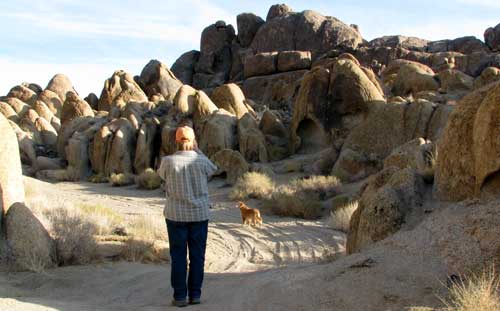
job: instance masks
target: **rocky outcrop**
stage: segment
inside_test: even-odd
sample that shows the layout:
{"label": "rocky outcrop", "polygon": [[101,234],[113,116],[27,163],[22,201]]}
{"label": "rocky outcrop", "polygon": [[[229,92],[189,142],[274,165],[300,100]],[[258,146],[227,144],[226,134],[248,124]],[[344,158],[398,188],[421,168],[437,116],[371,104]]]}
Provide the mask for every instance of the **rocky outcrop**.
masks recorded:
{"label": "rocky outcrop", "polygon": [[45,103],[48,107],[54,114],[56,116],[60,119],[63,103],[63,102],[57,94],[47,89],[46,89],[38,96],[38,100],[39,100]]}
{"label": "rocky outcrop", "polygon": [[289,155],[289,133],[283,124],[283,123],[272,111],[266,110],[263,114],[259,126],[259,128],[265,136],[266,143],[266,147],[270,161],[276,161],[284,159],[285,157]]}
{"label": "rocky outcrop", "polygon": [[0,101],[0,113],[6,118],[14,122],[15,123],[19,123],[19,118],[15,110],[8,104],[4,102]]}
{"label": "rocky outcrop", "polygon": [[373,39],[367,45],[368,47],[377,48],[382,47],[399,48],[403,48],[408,50],[417,51],[425,51],[429,42],[428,40],[423,39],[415,37],[410,37],[399,35],[392,36],[385,36]]}
{"label": "rocky outcrop", "polygon": [[98,110],[98,104],[99,100],[96,94],[92,93],[89,93],[87,97],[84,98],[84,99],[90,106],[93,110]]}
{"label": "rocky outcrop", "polygon": [[47,90],[51,91],[57,95],[63,104],[66,100],[66,93],[71,92],[78,95],[78,94],[74,88],[70,80],[66,75],[62,74],[56,74],[49,82],[45,90]]}
{"label": "rocky outcrop", "polygon": [[243,157],[238,151],[227,149],[223,149],[213,154],[210,158],[218,168],[218,169],[215,175],[219,175],[226,172],[226,181],[230,184],[235,184],[238,178],[244,174],[249,171],[250,167]]}
{"label": "rocky outcrop", "polygon": [[346,250],[348,254],[357,252],[378,241],[382,240],[398,231],[405,222],[406,217],[410,214],[412,210],[421,206],[422,202],[422,193],[423,183],[421,178],[412,169],[408,168],[401,170],[395,167],[390,167],[373,176],[372,176],[363,187],[358,207],[352,216],[350,222],[350,229],[347,238]]}
{"label": "rocky outcrop", "polygon": [[24,118],[26,114],[27,114],[31,107],[25,103],[20,100],[16,98],[10,97],[6,97],[8,98],[3,98],[2,101],[6,103],[12,107],[20,119]]}
{"label": "rocky outcrop", "polygon": [[268,11],[267,18],[266,16],[266,21],[269,21],[274,18],[280,17],[284,17],[294,12],[293,11],[288,5],[284,4],[274,4],[276,5],[272,5]]}
{"label": "rocky outcrop", "polygon": [[466,93],[472,90],[473,88],[474,79],[470,76],[469,76],[462,72],[454,69],[448,69],[439,72],[437,76],[440,82],[441,91],[447,93]]}
{"label": "rocky outcrop", "polygon": [[484,39],[487,46],[493,51],[500,51],[500,23],[494,27],[487,28],[484,34]]}
{"label": "rocky outcrop", "polygon": [[471,54],[477,52],[483,52],[487,51],[486,45],[480,40],[473,36],[465,36],[467,37],[462,37],[451,40],[445,40],[433,41],[428,43],[426,51],[430,53],[450,52],[451,51],[458,52],[464,54]]}
{"label": "rocky outcrop", "polygon": [[213,113],[203,126],[199,141],[199,147],[206,155],[210,157],[219,151],[225,149],[236,149],[237,143],[237,118],[232,114],[223,109],[219,109]]}
{"label": "rocky outcrop", "polygon": [[498,103],[500,96],[500,83],[496,82],[469,94],[459,101],[454,112],[450,116],[449,121],[443,133],[443,137],[438,145],[438,155],[436,178],[436,193],[439,198],[454,201],[492,193],[498,194],[500,164],[498,160],[498,143],[497,138],[500,133],[496,121],[499,114]]}
{"label": "rocky outcrop", "polygon": [[140,76],[141,85],[144,90],[146,94],[149,98],[156,94],[161,94],[165,100],[172,100],[180,87],[182,86],[182,82],[178,80],[175,76],[172,71],[169,70],[167,66],[157,60],[151,60],[144,68],[141,73]]}
{"label": "rocky outcrop", "polygon": [[174,63],[171,68],[171,70],[176,77],[184,84],[192,85],[193,81],[193,76],[195,72],[195,66],[198,61],[200,56],[200,51],[192,50],[181,55]]}
{"label": "rocky outcrop", "polygon": [[278,72],[284,72],[297,70],[308,69],[311,67],[311,53],[308,51],[283,51],[278,54],[277,65],[276,64]]}
{"label": "rocky outcrop", "polygon": [[[435,77],[435,75],[431,68],[419,63],[409,61],[399,62],[399,67],[395,77],[394,78],[394,83],[392,87],[392,94],[399,96],[404,96],[417,93],[421,91],[437,91],[439,88],[439,84]],[[396,67],[389,66],[384,74],[386,76],[390,75],[390,73]]]}
{"label": "rocky outcrop", "polygon": [[66,161],[66,147],[70,138],[72,137],[75,132],[83,132],[91,126],[97,122],[101,122],[101,118],[96,118],[88,116],[89,117],[77,117],[67,122],[62,125],[60,130],[58,133],[57,148],[57,152],[60,158]]}
{"label": "rocky outcrop", "polygon": [[19,85],[12,88],[7,95],[7,97],[13,97],[18,99],[25,103],[26,103],[31,106],[34,104],[37,98],[37,94],[32,90],[22,85]]}
{"label": "rocky outcrop", "polygon": [[119,70],[114,72],[112,76],[105,81],[104,87],[99,98],[98,110],[109,111],[113,108],[116,107],[120,109],[124,107],[126,103],[133,101],[134,102],[147,102],[148,98],[134,79],[132,75],[122,70]]}
{"label": "rocky outcrop", "polygon": [[252,56],[249,56],[244,59],[244,74],[245,78],[250,78],[248,77],[256,76],[272,74],[277,72],[277,66],[278,52],[267,52],[265,53],[258,53]]}
{"label": "rocky outcrop", "polygon": [[158,156],[158,152],[160,145],[160,136],[159,125],[156,119],[148,118],[141,126],[138,132],[134,163],[134,168],[136,173],[139,174],[148,168],[154,168],[155,160]]}
{"label": "rocky outcrop", "polygon": [[370,105],[374,102],[384,102],[384,98],[377,86],[378,82],[371,80],[361,68],[352,60],[344,58],[333,62],[331,71],[322,67],[313,68],[303,79],[295,102],[291,127],[291,144],[292,151],[301,150],[307,150],[312,151],[326,148],[333,141],[329,133],[334,129],[340,136],[335,138],[341,139],[346,137],[346,133],[360,122],[360,116],[368,111]]}

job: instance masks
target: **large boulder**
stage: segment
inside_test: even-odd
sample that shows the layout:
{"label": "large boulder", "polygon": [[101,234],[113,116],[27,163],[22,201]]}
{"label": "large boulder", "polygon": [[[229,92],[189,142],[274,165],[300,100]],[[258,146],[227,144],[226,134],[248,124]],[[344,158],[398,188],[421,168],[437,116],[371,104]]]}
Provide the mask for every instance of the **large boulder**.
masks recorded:
{"label": "large boulder", "polygon": [[47,90],[51,91],[57,95],[63,104],[66,100],[66,95],[68,92],[72,92],[76,94],[78,94],[74,88],[71,81],[70,80],[66,75],[62,74],[56,74],[49,82],[45,90]]}
{"label": "large boulder", "polygon": [[498,156],[499,145],[497,139],[500,134],[497,119],[500,114],[498,107],[498,102],[500,98],[500,82],[488,85],[466,96],[458,102],[455,110],[450,116],[449,121],[444,131],[443,136],[438,146],[438,155],[436,178],[436,193],[439,198],[447,200],[460,200],[490,193],[498,194],[500,164]]}
{"label": "large boulder", "polygon": [[[439,84],[432,69],[427,67],[424,65],[416,62],[406,61],[400,65],[392,88],[392,93],[397,96],[404,96],[417,93],[421,91],[437,91],[439,88]],[[388,66],[388,72],[390,69]]]}
{"label": "large boulder", "polygon": [[193,76],[195,72],[195,66],[198,61],[200,56],[200,51],[193,50],[184,53],[175,61],[171,68],[171,70],[176,77],[184,84],[188,84],[191,85],[193,82]]}
{"label": "large boulder", "polygon": [[276,4],[271,6],[266,17],[267,22],[274,18],[281,17],[288,15],[293,12],[292,8],[285,4]]}
{"label": "large boulder", "polygon": [[448,93],[455,93],[459,92],[466,93],[472,90],[473,88],[474,79],[470,76],[458,70],[453,69],[441,70],[437,75],[441,85],[441,91]]}
{"label": "large boulder", "polygon": [[8,104],[4,102],[0,101],[0,113],[6,118],[14,122],[15,123],[19,123],[19,118],[15,110]]}
{"label": "large boulder", "polygon": [[63,105],[61,113],[61,125],[75,118],[80,117],[87,117],[85,116],[93,117],[94,113],[92,109],[89,104],[80,98],[77,94],[69,91],[66,95],[66,99]]}
{"label": "large boulder", "polygon": [[245,97],[241,89],[236,84],[232,83],[231,84],[227,84],[217,87],[212,93],[210,97],[217,107],[225,110],[233,114],[239,119],[244,115],[248,113],[254,113],[252,108],[246,103]]}
{"label": "large boulder", "polygon": [[2,115],[0,115],[0,131],[2,134],[2,152],[0,152],[0,186],[2,190],[1,203],[3,210],[0,210],[0,225],[3,218],[3,214],[8,211],[12,204],[19,202],[24,202],[25,198],[19,148],[16,135],[9,123],[9,121]]}
{"label": "large boulder", "polygon": [[55,244],[45,228],[28,207],[22,203],[19,202],[12,205],[6,215],[5,221],[7,242],[9,249],[10,255],[13,259],[14,266],[16,270],[25,270],[38,271],[55,266],[56,258]]}
{"label": "large boulder", "polygon": [[85,101],[90,105],[93,110],[98,110],[98,102],[99,100],[96,94],[93,93],[89,93],[87,97],[84,98]]}
{"label": "large boulder", "polygon": [[398,231],[404,224],[408,215],[414,210],[422,205],[422,194],[423,182],[413,169],[407,168],[401,170],[395,167],[390,167],[373,176],[372,176],[363,187],[358,207],[352,216],[350,222],[350,229],[347,238],[346,248],[348,255],[357,252],[378,241],[382,240]]}
{"label": "large boulder", "polygon": [[240,152],[247,161],[252,162],[268,162],[269,159],[266,144],[266,139],[263,133],[259,130],[257,122],[251,114],[247,113],[238,119],[238,134],[239,148]]}
{"label": "large boulder", "polygon": [[316,12],[308,10],[300,13],[286,13],[278,18],[271,18],[262,26],[258,30],[251,44],[252,49],[257,53],[266,52],[292,50],[311,51],[313,59],[314,58],[335,48],[348,48],[355,49],[363,40],[358,31],[354,28],[333,17],[326,17]]}
{"label": "large boulder", "polygon": [[222,149],[214,154],[209,158],[217,165],[218,169],[215,175],[219,175],[226,172],[226,181],[230,184],[235,184],[239,177],[243,176],[250,168],[248,164],[245,160],[243,156],[237,151],[228,149]]}
{"label": "large boulder", "polygon": [[259,28],[265,23],[262,18],[252,13],[242,13],[237,16],[237,26],[238,34],[237,36],[240,46],[244,48],[250,46],[253,39]]}
{"label": "large boulder", "polygon": [[477,52],[483,52],[487,50],[486,45],[480,40],[473,36],[465,36],[467,37],[462,37],[451,40],[442,40],[429,42],[427,48],[427,52],[432,53],[436,53],[452,51],[461,53],[466,54],[471,54]]}
{"label": "large boulder", "polygon": [[13,97],[18,99],[31,106],[34,104],[37,98],[37,94],[32,90],[22,85],[19,85],[12,88],[7,95],[7,97]]}
{"label": "large boulder", "polygon": [[31,108],[31,107],[22,101],[16,98],[12,97],[6,97],[8,98],[3,98],[2,101],[6,103],[12,107],[20,119],[24,118],[24,117],[28,112]]}
{"label": "large boulder", "polygon": [[112,76],[105,81],[103,89],[99,98],[98,110],[109,111],[114,107],[122,108],[127,103],[132,101],[135,102],[147,102],[148,100],[146,95],[134,79],[132,75],[122,70],[119,70],[114,72]]}
{"label": "large boulder", "polygon": [[206,120],[207,120],[211,117],[212,113],[218,109],[216,105],[212,101],[203,91],[198,91],[187,85],[183,85],[178,91],[174,100],[174,108],[183,118],[192,118],[193,120],[195,132],[200,135]]}
{"label": "large boulder", "polygon": [[484,39],[487,46],[493,51],[500,51],[500,23],[494,27],[491,27],[487,29],[484,33]]}
{"label": "large boulder", "polygon": [[145,92],[149,98],[156,94],[160,94],[167,100],[173,100],[174,97],[178,89],[182,86],[182,82],[176,78],[172,71],[168,69],[166,65],[162,63],[157,60],[151,60],[143,69],[140,75],[140,79],[143,88]]}
{"label": "large boulder", "polygon": [[235,149],[237,145],[237,118],[232,114],[223,109],[219,109],[213,113],[203,126],[199,141],[199,146],[202,151],[210,157],[220,150],[227,149]]}
{"label": "large boulder", "polygon": [[31,134],[24,131],[15,123],[9,120],[9,123],[16,135],[19,146],[20,157],[22,163],[36,167],[37,163],[37,157],[35,147],[35,142]]}
{"label": "large boulder", "polygon": [[36,112],[37,112],[39,116],[45,119],[46,121],[51,122],[55,116],[54,114],[49,108],[43,101],[38,100],[34,103],[33,108]]}
{"label": "large boulder", "polygon": [[487,67],[482,71],[480,76],[475,79],[473,85],[474,89],[478,89],[488,84],[498,81],[500,81],[500,69],[495,67]]}
{"label": "large boulder", "polygon": [[48,146],[50,149],[55,151],[57,148],[57,138],[58,134],[54,127],[45,119],[41,117],[38,117],[35,121],[34,125],[39,133],[40,133],[41,139],[44,145]]}
{"label": "large boulder", "polygon": [[58,134],[57,149],[58,154],[61,159],[66,160],[66,147],[70,138],[72,137],[75,132],[82,132],[84,131],[97,122],[101,122],[101,118],[96,118],[88,116],[86,117],[77,117],[63,124]]}

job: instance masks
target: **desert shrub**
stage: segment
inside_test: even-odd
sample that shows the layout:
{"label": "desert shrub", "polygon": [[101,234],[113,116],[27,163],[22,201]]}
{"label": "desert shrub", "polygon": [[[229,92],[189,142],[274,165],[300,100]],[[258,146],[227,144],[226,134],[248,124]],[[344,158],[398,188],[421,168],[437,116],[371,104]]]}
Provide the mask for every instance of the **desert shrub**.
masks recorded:
{"label": "desert shrub", "polygon": [[296,189],[287,185],[283,185],[278,187],[265,202],[264,206],[271,210],[272,213],[282,216],[288,216],[309,219],[315,219],[321,217],[322,213],[322,205],[320,201],[314,198],[309,198],[300,193],[297,192]]}
{"label": "desert shrub", "polygon": [[153,169],[149,168],[136,177],[135,181],[139,188],[142,188],[150,190],[156,189],[160,187],[161,185],[161,181],[162,181],[160,177]]}
{"label": "desert shrub", "polygon": [[134,179],[134,175],[121,173],[117,174],[113,173],[109,178],[109,181],[112,186],[120,187],[121,186],[125,186],[129,185],[134,184],[135,180]]}
{"label": "desert shrub", "polygon": [[126,227],[127,229],[128,235],[133,237],[137,239],[146,240],[167,240],[166,231],[166,227],[165,218],[161,216],[145,215],[132,218]]}
{"label": "desert shrub", "polygon": [[478,275],[473,275],[462,282],[459,281],[452,284],[450,291],[450,296],[448,300],[444,301],[449,311],[496,311],[500,310],[500,278],[495,273],[493,268]]}
{"label": "desert shrub", "polygon": [[255,198],[260,199],[267,198],[271,194],[275,187],[274,183],[268,175],[262,173],[254,172],[247,172],[242,176],[238,179],[231,192],[228,196],[233,200],[243,200],[249,198]]}
{"label": "desert shrub", "polygon": [[63,208],[56,209],[47,211],[47,218],[49,219],[51,227],[50,230],[51,234],[55,240],[58,260],[60,264],[64,265],[73,264],[82,264],[89,263],[96,258],[97,243],[94,237],[98,230],[96,225],[91,222],[77,209],[70,210]]}
{"label": "desert shrub", "polygon": [[329,220],[329,224],[333,229],[341,231],[347,233],[349,230],[350,220],[353,214],[358,207],[358,201],[352,201],[340,207],[331,212]]}
{"label": "desert shrub", "polygon": [[310,196],[315,196],[317,199],[322,200],[335,195],[340,191],[341,184],[339,180],[336,176],[310,176],[312,177],[299,179],[292,181],[291,186],[299,193]]}
{"label": "desert shrub", "polygon": [[108,183],[109,180],[108,177],[103,174],[96,174],[89,177],[89,182],[94,183]]}
{"label": "desert shrub", "polygon": [[434,147],[423,151],[424,161],[425,161],[424,166],[421,170],[420,174],[421,174],[425,182],[429,184],[432,184],[434,180],[435,173],[437,162],[438,153],[436,147]]}
{"label": "desert shrub", "polygon": [[125,246],[122,253],[122,257],[127,260],[137,262],[159,262],[164,260],[166,256],[168,256],[166,248],[161,246],[162,242],[167,240],[165,219],[162,217],[156,217],[149,215],[151,216],[141,216],[131,220],[127,227],[127,231],[130,238],[125,242]]}
{"label": "desert shrub", "polygon": [[123,217],[119,214],[108,207],[98,204],[93,205],[89,204],[80,204],[76,206],[88,220],[96,226],[98,235],[104,235],[111,234],[123,221]]}

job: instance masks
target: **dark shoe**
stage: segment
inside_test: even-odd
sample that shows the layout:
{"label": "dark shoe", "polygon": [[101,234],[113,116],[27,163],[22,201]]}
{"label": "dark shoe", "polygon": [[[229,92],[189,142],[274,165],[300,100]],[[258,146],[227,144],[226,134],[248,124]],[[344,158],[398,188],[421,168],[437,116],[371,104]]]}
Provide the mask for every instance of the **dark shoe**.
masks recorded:
{"label": "dark shoe", "polygon": [[201,302],[200,298],[189,298],[189,304],[194,305],[200,304]]}
{"label": "dark shoe", "polygon": [[188,304],[185,299],[183,300],[177,300],[173,299],[172,302],[172,306],[179,307],[186,307]]}

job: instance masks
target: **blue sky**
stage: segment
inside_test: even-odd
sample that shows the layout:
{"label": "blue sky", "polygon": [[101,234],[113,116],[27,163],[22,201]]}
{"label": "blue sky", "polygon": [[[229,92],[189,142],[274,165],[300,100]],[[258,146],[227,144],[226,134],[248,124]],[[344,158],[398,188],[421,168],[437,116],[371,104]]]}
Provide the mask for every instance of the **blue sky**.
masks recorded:
{"label": "blue sky", "polygon": [[[92,91],[99,96],[104,82],[116,69],[123,69],[137,75],[150,59],[158,59],[170,66],[180,54],[186,51],[198,48],[202,29],[220,19],[236,26],[236,15],[242,12],[254,12],[265,19],[268,8],[279,1],[179,0],[144,0],[138,1],[120,0],[0,0],[0,95],[6,94],[11,87],[24,81],[39,83],[43,88],[54,74],[60,72],[69,76],[80,95],[85,96]],[[384,35],[398,34],[416,36],[433,40],[473,35],[482,40],[485,29],[500,23],[500,0],[444,0],[394,1],[383,0],[371,1],[339,1],[295,0],[285,2],[296,11],[310,9],[339,18],[348,24],[358,24],[364,38],[368,40]]]}

